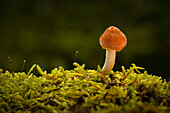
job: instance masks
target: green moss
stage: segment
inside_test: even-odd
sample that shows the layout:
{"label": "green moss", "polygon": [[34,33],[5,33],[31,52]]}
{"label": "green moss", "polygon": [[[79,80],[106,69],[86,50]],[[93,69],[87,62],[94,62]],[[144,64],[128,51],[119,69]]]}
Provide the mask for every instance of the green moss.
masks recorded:
{"label": "green moss", "polygon": [[[117,72],[111,71],[103,76],[100,66],[97,67],[97,71],[93,70],[84,69],[85,65],[80,66],[78,63],[74,63],[75,68],[72,70],[66,70],[62,67],[56,68],[49,73],[42,71],[40,65],[33,65],[30,70],[27,74],[25,72],[11,73],[7,71],[3,74],[0,70],[0,112],[37,112],[47,112],[51,113],[64,112],[68,113],[77,112],[108,113],[112,112],[121,113],[133,112],[148,113],[163,113],[170,112],[170,83],[160,77],[153,75],[148,75],[147,71],[139,72],[145,68],[138,67],[133,63],[129,70],[122,66],[122,72],[115,71]],[[37,76],[32,73],[32,70],[36,67],[41,76]]]}

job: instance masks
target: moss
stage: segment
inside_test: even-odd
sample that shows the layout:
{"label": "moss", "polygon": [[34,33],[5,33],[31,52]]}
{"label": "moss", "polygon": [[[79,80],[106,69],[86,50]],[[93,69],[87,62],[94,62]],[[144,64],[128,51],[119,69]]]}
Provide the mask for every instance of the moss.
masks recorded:
{"label": "moss", "polygon": [[[27,74],[25,72],[11,73],[7,71],[4,73],[0,70],[0,112],[27,112],[25,113],[34,112],[39,112],[60,113],[64,112],[69,113],[75,112],[102,113],[112,113],[110,112],[123,113],[129,112],[138,113],[163,113],[170,112],[170,83],[160,77],[153,75],[148,75],[144,68],[138,67],[133,63],[129,70],[122,66],[122,72],[116,71],[117,72],[111,71],[103,76],[100,66],[97,67],[97,70],[92,70],[84,69],[85,65],[80,66],[78,63],[74,63],[75,68],[72,70],[66,70],[62,67],[56,68],[51,71],[51,73],[47,73],[46,71],[42,71],[40,65],[33,65],[30,70]],[[42,76],[37,76],[32,73],[32,70],[36,68],[41,75]],[[143,70],[144,72],[139,71]]]}

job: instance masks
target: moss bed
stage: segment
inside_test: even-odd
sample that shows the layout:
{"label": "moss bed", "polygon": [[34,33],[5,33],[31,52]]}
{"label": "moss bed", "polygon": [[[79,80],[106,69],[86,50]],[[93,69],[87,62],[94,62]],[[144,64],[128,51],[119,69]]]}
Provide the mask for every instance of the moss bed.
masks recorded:
{"label": "moss bed", "polygon": [[[75,68],[72,70],[66,70],[62,67],[56,68],[49,73],[41,70],[40,66],[34,64],[28,73],[21,72],[16,73],[7,71],[4,74],[2,68],[0,71],[0,113],[16,113],[14,112],[20,113],[24,112],[29,113],[35,112],[60,113],[122,113],[166,113],[170,112],[170,83],[160,77],[153,75],[148,75],[144,68],[138,67],[134,64],[129,69],[125,69],[122,65],[122,71],[111,71],[106,74],[102,74],[100,66],[97,67],[97,70],[92,70],[84,69],[85,65],[80,66],[78,63],[74,63]],[[40,74],[39,76],[33,74],[32,70],[36,68]]]}

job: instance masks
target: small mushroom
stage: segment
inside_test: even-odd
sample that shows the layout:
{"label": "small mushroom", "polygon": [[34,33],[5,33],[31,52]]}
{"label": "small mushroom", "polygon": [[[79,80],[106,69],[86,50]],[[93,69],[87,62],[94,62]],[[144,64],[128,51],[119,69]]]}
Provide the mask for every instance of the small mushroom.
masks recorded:
{"label": "small mushroom", "polygon": [[106,56],[104,65],[102,69],[102,73],[105,73],[111,71],[115,63],[116,54],[116,50],[118,52],[120,51],[126,46],[127,42],[126,36],[116,27],[112,26],[110,26],[110,27],[105,30],[105,31],[101,36],[99,42],[100,40],[100,44],[103,49],[106,49]]}

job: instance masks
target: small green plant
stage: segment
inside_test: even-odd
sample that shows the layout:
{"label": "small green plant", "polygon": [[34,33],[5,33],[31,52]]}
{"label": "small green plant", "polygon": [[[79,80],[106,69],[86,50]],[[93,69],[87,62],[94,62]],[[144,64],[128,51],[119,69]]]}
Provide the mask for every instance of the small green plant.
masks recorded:
{"label": "small green plant", "polygon": [[[99,65],[96,70],[84,69],[86,65],[79,65],[78,63],[74,63],[75,68],[72,70],[66,70],[62,67],[56,68],[49,73],[42,71],[40,65],[33,65],[28,73],[22,72],[15,73],[7,71],[4,74],[2,69],[0,69],[0,113],[13,112],[21,113],[22,112],[30,113],[35,112],[62,113],[88,112],[91,113],[113,113],[111,112],[122,113],[132,112],[139,113],[165,113],[170,112],[170,82],[162,79],[163,78],[153,75],[148,75],[144,68],[138,67],[133,63],[129,70],[122,66],[122,72],[116,71],[117,72],[111,71],[105,74],[102,74],[102,70]],[[32,70],[37,69],[40,74],[39,76],[32,73]]]}

